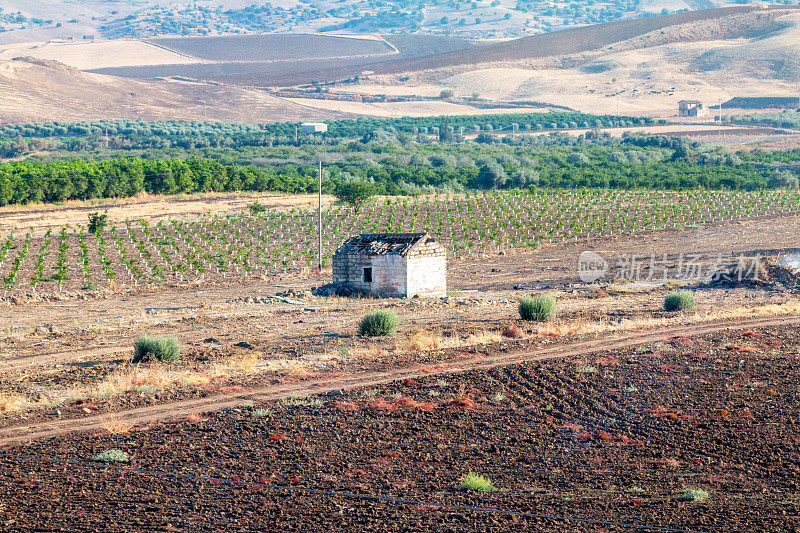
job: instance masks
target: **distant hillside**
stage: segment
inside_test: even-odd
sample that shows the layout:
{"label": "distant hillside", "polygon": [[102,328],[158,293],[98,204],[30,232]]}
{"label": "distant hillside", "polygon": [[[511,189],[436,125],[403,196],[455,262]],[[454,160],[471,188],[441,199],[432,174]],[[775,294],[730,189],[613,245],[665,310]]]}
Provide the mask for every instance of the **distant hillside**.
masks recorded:
{"label": "distant hillside", "polygon": [[52,0],[44,1],[4,0],[0,8],[0,43],[26,42],[89,35],[106,38],[145,38],[165,36],[191,36],[326,32],[416,34],[434,34],[475,39],[512,38],[602,23],[650,17],[666,13],[735,5],[738,0],[551,0],[544,2],[532,0],[482,0],[460,1],[420,0],[317,0],[313,1],[286,0],[268,2],[263,0],[222,0],[194,2],[179,0]]}
{"label": "distant hillside", "polygon": [[193,83],[130,80],[86,73],[53,61],[26,58],[14,61],[0,61],[0,90],[2,97],[0,108],[0,123],[30,122],[55,120],[70,121],[94,120],[106,118],[124,118],[152,120],[181,118],[191,120],[211,119],[232,122],[263,122],[335,118],[350,118],[351,114],[313,109],[272,97],[261,91]]}
{"label": "distant hillside", "polygon": [[[599,49],[640,36],[670,27],[701,21],[720,19],[739,14],[761,12],[771,18],[798,8],[782,6],[767,7],[740,6],[689,12],[589,26],[536,35],[431,57],[418,60],[395,63],[375,70],[385,73],[423,70],[446,67],[570,55]],[[745,36],[752,31],[745,26],[739,35],[720,35],[717,37]],[[687,32],[684,40],[692,40],[692,36]]]}
{"label": "distant hillside", "polygon": [[[597,52],[617,44],[647,36],[650,40],[637,43],[631,47],[650,46],[666,42],[689,42],[706,40],[755,37],[783,27],[773,19],[800,9],[782,6],[769,8],[739,6],[690,12],[595,25],[535,35],[518,39],[479,45],[460,39],[418,35],[401,36],[385,35],[385,39],[399,50],[399,54],[358,54],[362,50],[378,51],[379,42],[374,41],[368,46],[358,40],[338,38],[339,45],[332,48],[325,39],[337,41],[335,37],[280,35],[224,37],[156,40],[152,42],[183,53],[211,59],[220,57],[207,55],[203,50],[223,48],[229,61],[217,63],[97,69],[93,72],[136,78],[144,78],[176,76],[250,86],[286,86],[348,79],[367,71],[377,74],[407,73],[452,67],[473,68],[477,65],[549,58],[563,58],[580,53]],[[284,60],[274,62],[276,49],[269,44],[279,39],[302,43],[284,52]],[[247,48],[260,43],[263,49],[253,51],[252,58],[271,57],[273,62],[245,61]],[[326,53],[331,55],[326,60],[314,56]]]}

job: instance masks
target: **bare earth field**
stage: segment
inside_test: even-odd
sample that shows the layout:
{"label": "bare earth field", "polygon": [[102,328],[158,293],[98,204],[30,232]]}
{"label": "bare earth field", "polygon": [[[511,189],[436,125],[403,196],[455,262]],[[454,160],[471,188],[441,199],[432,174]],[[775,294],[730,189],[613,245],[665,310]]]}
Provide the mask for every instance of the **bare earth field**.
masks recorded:
{"label": "bare earth field", "polygon": [[[209,213],[243,212],[256,201],[267,209],[282,211],[295,208],[308,209],[315,207],[318,202],[316,195],[284,195],[252,192],[254,193],[212,193],[162,197],[143,195],[139,198],[118,200],[112,199],[67,202],[61,205],[46,204],[30,205],[23,208],[16,206],[5,206],[0,208],[0,231],[6,232],[31,228],[38,233],[53,227],[83,223],[90,212],[107,213],[110,221],[122,221],[128,218],[145,218],[152,220],[169,217],[194,217]],[[323,206],[330,206],[336,199],[326,194],[323,198]]]}
{"label": "bare earth field", "polygon": [[[0,343],[0,366],[7,389],[49,398],[79,396],[82,389],[90,392],[126,367],[132,339],[143,333],[175,334],[187,348],[186,366],[176,370],[190,375],[176,393],[163,399],[191,396],[200,390],[259,383],[266,376],[316,375],[320,372],[352,372],[420,361],[413,336],[421,331],[433,338],[422,360],[450,359],[471,346],[497,344],[501,330],[516,319],[516,300],[532,291],[554,291],[561,303],[561,320],[552,331],[567,336],[596,324],[601,332],[620,320],[642,321],[641,326],[676,323],[659,309],[666,288],[658,284],[612,283],[613,271],[601,285],[586,286],[577,277],[578,255],[585,250],[598,251],[612,262],[620,252],[645,257],[667,253],[675,263],[681,254],[711,257],[721,253],[777,257],[799,247],[800,222],[797,217],[772,218],[643,236],[596,240],[590,243],[545,246],[533,252],[507,252],[449,262],[448,282],[452,296],[446,300],[381,301],[315,297],[304,291],[327,282],[329,273],[285,276],[258,280],[217,279],[203,283],[171,283],[138,287],[122,293],[89,291],[78,300],[7,304],[0,309],[6,336]],[[791,290],[762,284],[753,286],[709,287],[698,289],[698,320],[717,318],[715,313],[752,306],[786,306],[795,301]],[[403,326],[398,340],[375,344],[356,336],[357,322],[366,311],[387,304],[398,310]],[[104,411],[123,405],[133,406],[154,400],[149,394],[93,402]],[[534,341],[552,330],[530,330]],[[24,411],[9,413],[8,422],[28,414]],[[275,296],[291,290],[288,297]]]}
{"label": "bare earth field", "polygon": [[[121,531],[218,528],[230,531],[261,529],[323,530],[386,529],[400,522],[410,531],[474,528],[489,530],[629,531],[629,523],[704,531],[794,530],[800,515],[797,403],[800,312],[800,279],[777,268],[767,281],[697,285],[697,311],[667,314],[661,304],[672,285],[604,280],[588,286],[577,278],[578,255],[589,248],[612,259],[617,254],[758,254],[771,260],[799,247],[800,217],[772,216],[741,222],[726,222],[684,230],[544,246],[536,251],[492,253],[449,262],[450,297],[440,299],[384,300],[311,296],[309,289],[329,281],[330,273],[153,285],[122,293],[88,291],[82,299],[7,303],[0,308],[4,328],[0,348],[0,523],[12,531],[96,529],[112,523]],[[184,347],[181,362],[130,364],[132,340],[138,335],[159,333],[177,336]],[[174,215],[196,216],[205,210],[244,210],[255,195],[216,195],[180,199],[168,205]],[[552,323],[538,325],[519,321],[515,309],[520,296],[542,290],[557,296],[560,314]],[[386,306],[396,309],[401,324],[397,337],[370,339],[357,335],[357,322],[367,311]],[[57,223],[84,218],[88,204],[35,209],[36,220],[17,219],[15,223]],[[161,199],[142,199],[110,207],[114,217],[147,216],[163,207]],[[460,489],[459,480],[469,470],[488,476],[499,490],[482,494]],[[275,209],[307,205],[310,199],[258,195],[258,201]],[[109,469],[91,458],[112,447],[130,455]],[[511,325],[520,326],[519,335],[501,335]]]}
{"label": "bare earth field", "polygon": [[203,61],[144,41],[128,39],[110,41],[61,41],[33,43],[22,43],[3,45],[0,49],[0,60],[11,60],[17,57],[29,56],[45,60],[53,60],[81,70],[86,70],[110,67],[196,63]]}
{"label": "bare earth field", "polygon": [[[252,403],[243,395],[239,406],[219,412],[146,424],[120,432],[118,428],[80,436],[58,437],[1,448],[0,477],[5,504],[0,513],[6,527],[25,532],[45,522],[54,530],[114,523],[119,530],[163,529],[184,530],[211,523],[230,531],[270,528],[314,531],[388,528],[401,522],[408,531],[477,527],[489,530],[628,531],[632,524],[709,531],[794,530],[799,513],[797,395],[798,323],[744,329],[733,323],[730,328],[703,334],[686,334],[598,353],[456,373],[423,376],[308,397]],[[498,491],[477,494],[459,488],[459,480],[469,469],[490,477]],[[110,469],[90,459],[110,448],[125,451],[130,458]]]}

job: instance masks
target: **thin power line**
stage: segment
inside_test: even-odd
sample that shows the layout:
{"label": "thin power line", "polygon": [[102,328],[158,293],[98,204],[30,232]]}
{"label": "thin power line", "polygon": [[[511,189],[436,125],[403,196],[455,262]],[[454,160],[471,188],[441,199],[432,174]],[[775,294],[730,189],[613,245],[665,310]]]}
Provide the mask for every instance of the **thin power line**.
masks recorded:
{"label": "thin power line", "polygon": [[351,493],[310,488],[271,484],[205,476],[201,476],[171,472],[65,460],[28,455],[0,453],[0,457],[30,460],[99,469],[110,469],[125,472],[186,479],[196,481],[219,482],[237,485],[254,486],[272,489],[292,491],[301,493],[327,495],[331,496],[354,499],[360,499],[408,505],[422,505],[447,509],[485,513],[588,523],[601,525],[618,526],[655,531],[660,531],[672,533],[709,533],[704,531],[638,524],[634,523],[616,522],[564,516],[540,514],[486,507],[479,507],[467,505],[449,504],[383,496]]}

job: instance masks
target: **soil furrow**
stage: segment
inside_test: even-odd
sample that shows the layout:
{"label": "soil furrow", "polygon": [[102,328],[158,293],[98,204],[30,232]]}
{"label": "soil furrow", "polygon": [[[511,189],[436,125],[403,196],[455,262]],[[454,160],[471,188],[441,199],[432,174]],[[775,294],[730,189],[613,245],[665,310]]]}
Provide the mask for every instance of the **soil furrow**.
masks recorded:
{"label": "soil furrow", "polygon": [[[398,380],[409,379],[438,374],[455,373],[476,369],[489,369],[524,362],[579,356],[621,349],[678,336],[696,336],[726,329],[764,327],[800,323],[800,316],[787,315],[719,321],[694,326],[683,325],[659,329],[611,335],[603,338],[521,352],[503,354],[491,357],[479,356],[434,366],[418,365],[389,371],[365,373],[310,382],[296,382],[269,386],[251,390],[154,406],[142,407],[113,414],[114,420],[130,424],[139,424],[232,408],[249,401],[266,401],[284,398],[290,395],[324,393],[333,391],[375,386]],[[74,432],[103,430],[108,423],[109,415],[105,414],[76,419],[60,420],[29,426],[17,426],[0,429],[0,444],[30,441]]]}

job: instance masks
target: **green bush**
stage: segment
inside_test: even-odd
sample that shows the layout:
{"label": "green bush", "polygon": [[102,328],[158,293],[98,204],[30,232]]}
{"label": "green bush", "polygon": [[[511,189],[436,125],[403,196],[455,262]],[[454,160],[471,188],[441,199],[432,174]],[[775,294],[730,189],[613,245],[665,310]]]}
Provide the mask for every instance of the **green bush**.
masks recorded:
{"label": "green bush", "polygon": [[115,462],[128,462],[130,458],[129,454],[125,452],[118,449],[109,449],[101,452],[97,455],[91,458],[95,461],[108,463]]}
{"label": "green bush", "polygon": [[366,315],[361,321],[360,326],[360,334],[371,337],[382,336],[393,336],[397,329],[399,321],[395,312],[390,309],[382,309]]}
{"label": "green bush", "polygon": [[685,290],[678,291],[673,291],[666,296],[664,302],[664,309],[667,311],[671,311],[694,310],[695,306],[695,298],[692,292]]}
{"label": "green bush", "polygon": [[555,298],[549,295],[539,295],[541,296],[527,297],[523,298],[520,302],[518,310],[521,318],[525,320],[545,322],[551,319],[555,316],[557,309],[557,304]]}
{"label": "green bush", "polygon": [[255,202],[249,206],[249,210],[250,214],[255,215],[266,212],[267,208],[259,203],[257,200],[256,202]]}
{"label": "green bush", "polygon": [[107,213],[100,214],[96,212],[93,212],[88,215],[88,232],[93,234],[96,233],[102,233],[108,221],[108,217]]}
{"label": "green bush", "polygon": [[709,497],[709,493],[705,490],[699,489],[683,488],[678,493],[678,499],[684,501],[701,501],[706,499]]}
{"label": "green bush", "polygon": [[488,477],[480,475],[471,471],[461,478],[460,487],[465,490],[484,492],[493,492],[497,490],[492,481]]}
{"label": "green bush", "polygon": [[147,360],[151,360],[171,362],[175,362],[180,360],[180,347],[177,338],[170,336],[161,335],[155,336],[149,336],[145,335],[137,338],[134,345],[134,355],[133,362],[136,363]]}

